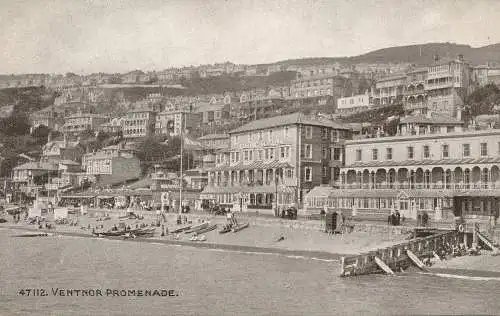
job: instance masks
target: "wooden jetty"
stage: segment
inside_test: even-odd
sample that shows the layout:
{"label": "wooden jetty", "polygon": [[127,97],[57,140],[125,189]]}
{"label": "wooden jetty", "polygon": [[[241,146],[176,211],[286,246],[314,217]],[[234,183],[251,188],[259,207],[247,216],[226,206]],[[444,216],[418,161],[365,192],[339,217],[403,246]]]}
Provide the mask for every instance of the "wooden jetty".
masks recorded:
{"label": "wooden jetty", "polygon": [[349,256],[341,258],[341,271],[340,275],[344,277],[350,276],[385,272],[390,275],[392,271],[399,271],[413,264],[417,265],[420,268],[425,268],[420,258],[433,256],[437,251],[443,248],[448,248],[459,245],[461,240],[459,231],[452,230],[452,231],[441,232],[430,236],[413,239],[403,243],[357,255]]}

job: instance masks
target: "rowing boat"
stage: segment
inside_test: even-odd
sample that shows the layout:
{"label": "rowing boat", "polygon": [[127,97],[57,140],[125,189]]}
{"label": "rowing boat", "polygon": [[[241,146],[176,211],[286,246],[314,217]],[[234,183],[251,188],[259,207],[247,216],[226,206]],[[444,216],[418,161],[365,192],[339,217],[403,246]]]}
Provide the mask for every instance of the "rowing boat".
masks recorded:
{"label": "rowing boat", "polygon": [[52,236],[52,234],[44,233],[30,233],[26,234],[23,234],[11,236],[14,237],[43,237]]}
{"label": "rowing boat", "polygon": [[244,223],[246,224],[241,224],[236,226],[232,229],[233,233],[234,231],[235,233],[240,231],[248,227],[249,227],[249,223]]}
{"label": "rowing boat", "polygon": [[185,233],[194,233],[199,231],[208,227],[209,223],[207,222],[200,224],[192,227],[192,228],[185,231]]}
{"label": "rowing boat", "polygon": [[230,224],[226,225],[219,231],[220,234],[224,234],[230,232],[232,229],[232,225],[228,225]]}
{"label": "rowing boat", "polygon": [[212,231],[212,230],[216,229],[217,225],[215,223],[214,225],[207,227],[196,232],[194,233],[197,235]]}
{"label": "rowing boat", "polygon": [[182,227],[176,229],[171,232],[171,233],[175,234],[191,229],[192,226],[190,225]]}

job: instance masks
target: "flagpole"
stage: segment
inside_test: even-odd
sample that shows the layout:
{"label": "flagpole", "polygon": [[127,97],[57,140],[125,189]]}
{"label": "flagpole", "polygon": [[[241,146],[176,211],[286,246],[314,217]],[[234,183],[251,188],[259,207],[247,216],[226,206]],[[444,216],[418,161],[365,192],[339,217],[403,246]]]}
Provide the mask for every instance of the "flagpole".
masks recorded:
{"label": "flagpole", "polygon": [[183,136],[184,122],[184,114],[181,110],[181,129],[180,133],[181,137],[181,148],[180,167],[180,182],[179,201],[179,214],[183,213],[182,212],[182,203],[183,183],[183,150],[184,144],[183,146],[184,140]]}

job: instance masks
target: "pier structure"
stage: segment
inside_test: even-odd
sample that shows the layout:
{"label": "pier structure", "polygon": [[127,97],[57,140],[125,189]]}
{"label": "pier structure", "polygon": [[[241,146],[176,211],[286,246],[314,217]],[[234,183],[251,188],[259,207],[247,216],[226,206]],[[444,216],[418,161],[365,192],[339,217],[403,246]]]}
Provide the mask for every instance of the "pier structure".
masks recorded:
{"label": "pier structure", "polygon": [[449,249],[462,243],[464,239],[463,234],[454,230],[434,234],[426,237],[415,238],[406,242],[356,255],[342,257],[340,262],[341,266],[341,271],[340,275],[344,277],[350,276],[385,272],[389,274],[393,271],[399,271],[406,268],[415,262],[415,258],[432,257],[442,249]]}

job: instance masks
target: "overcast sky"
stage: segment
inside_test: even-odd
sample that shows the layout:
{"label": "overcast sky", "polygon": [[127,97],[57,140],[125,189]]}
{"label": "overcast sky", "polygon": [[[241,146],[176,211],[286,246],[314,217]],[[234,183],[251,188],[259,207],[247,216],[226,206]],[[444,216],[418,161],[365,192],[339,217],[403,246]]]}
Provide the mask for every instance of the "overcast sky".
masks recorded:
{"label": "overcast sky", "polygon": [[500,0],[494,0],[301,0],[141,0],[0,0],[0,73],[71,72],[83,73],[101,72],[123,72],[135,69],[158,70],[173,66],[192,65],[228,61],[247,64],[272,62],[289,58],[353,56],[386,47],[431,42],[453,42],[477,47],[500,42]]}

